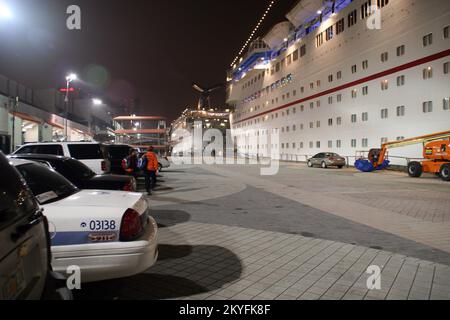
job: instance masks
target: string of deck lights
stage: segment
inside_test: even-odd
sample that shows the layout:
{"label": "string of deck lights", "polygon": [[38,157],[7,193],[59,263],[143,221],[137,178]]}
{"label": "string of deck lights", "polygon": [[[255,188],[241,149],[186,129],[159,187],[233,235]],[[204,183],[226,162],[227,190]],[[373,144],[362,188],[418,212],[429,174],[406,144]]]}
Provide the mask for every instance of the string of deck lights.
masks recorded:
{"label": "string of deck lights", "polygon": [[244,51],[245,49],[249,44],[252,40],[254,36],[259,29],[261,25],[264,21],[274,4],[275,2],[275,0],[271,0],[270,3],[265,12],[259,21],[249,37],[239,52],[239,53],[235,58],[233,62],[231,63],[231,67],[233,67]]}

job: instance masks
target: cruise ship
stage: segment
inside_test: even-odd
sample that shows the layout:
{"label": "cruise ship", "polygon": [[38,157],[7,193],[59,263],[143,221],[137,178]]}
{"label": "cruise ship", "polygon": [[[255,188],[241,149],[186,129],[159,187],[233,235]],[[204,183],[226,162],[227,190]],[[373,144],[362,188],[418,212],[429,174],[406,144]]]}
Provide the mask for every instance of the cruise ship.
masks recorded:
{"label": "cruise ship", "polygon": [[[380,147],[382,143],[434,133],[450,129],[450,77],[449,73],[450,53],[449,27],[450,23],[450,0],[339,0],[333,1],[301,0],[286,15],[286,20],[274,26],[268,34],[251,42],[247,51],[229,70],[227,81],[227,102],[235,111],[231,117],[231,129],[239,153],[253,156],[266,153],[269,148],[278,148],[281,159],[302,161],[320,152],[335,152],[347,157],[350,163],[364,151]],[[405,166],[408,159],[422,158],[422,145],[392,149],[389,155],[393,163]],[[279,132],[279,145],[259,144],[250,143],[249,136],[261,133]]]}
{"label": "cruise ship", "polygon": [[[223,110],[218,108],[209,107],[208,109],[204,108],[199,109],[189,108],[185,109],[182,113],[181,116],[172,122],[170,136],[171,154],[181,156],[191,154],[194,152],[203,152],[204,148],[212,141],[203,141],[201,148],[201,150],[196,150],[194,144],[194,130],[202,128],[202,132],[210,129],[214,129],[220,131],[222,136],[225,151],[227,139],[231,139],[230,135],[230,125],[229,121],[230,117],[230,110],[228,109]],[[219,154],[224,153],[219,150]]]}

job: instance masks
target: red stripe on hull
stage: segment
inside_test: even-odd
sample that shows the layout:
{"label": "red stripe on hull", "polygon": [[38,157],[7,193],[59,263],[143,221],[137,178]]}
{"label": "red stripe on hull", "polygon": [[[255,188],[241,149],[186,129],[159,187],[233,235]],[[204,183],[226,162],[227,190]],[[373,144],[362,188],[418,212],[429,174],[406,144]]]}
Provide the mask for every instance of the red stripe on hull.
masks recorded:
{"label": "red stripe on hull", "polygon": [[415,67],[426,63],[440,59],[450,55],[450,49],[413,61],[379,73],[348,83],[325,91],[315,94],[276,108],[259,114],[233,123],[236,124],[256,118],[277,111],[290,107],[297,104],[301,103],[326,95],[352,87],[359,85],[363,83],[378,79],[395,73]]}

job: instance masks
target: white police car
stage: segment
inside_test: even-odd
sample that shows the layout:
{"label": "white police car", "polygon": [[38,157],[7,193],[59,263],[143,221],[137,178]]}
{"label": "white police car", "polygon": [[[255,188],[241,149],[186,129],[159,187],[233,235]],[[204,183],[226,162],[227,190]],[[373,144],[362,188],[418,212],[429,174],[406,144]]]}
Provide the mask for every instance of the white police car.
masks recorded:
{"label": "white police car", "polygon": [[52,242],[52,266],[55,271],[65,273],[68,266],[78,266],[81,271],[81,282],[90,282],[130,276],[143,272],[156,263],[158,254],[157,247],[157,225],[154,219],[148,215],[148,205],[142,194],[117,191],[93,190],[80,190],[62,176],[49,168],[40,164],[25,160],[11,159],[12,163],[20,172],[44,210],[44,214],[48,219]]}

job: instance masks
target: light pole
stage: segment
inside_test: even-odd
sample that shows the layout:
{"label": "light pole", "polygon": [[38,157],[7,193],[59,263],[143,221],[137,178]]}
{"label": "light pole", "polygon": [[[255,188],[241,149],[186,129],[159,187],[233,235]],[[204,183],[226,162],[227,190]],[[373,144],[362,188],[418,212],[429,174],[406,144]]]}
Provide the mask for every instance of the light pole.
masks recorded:
{"label": "light pole", "polygon": [[68,124],[69,104],[69,99],[70,83],[76,80],[77,79],[77,75],[72,73],[67,76],[66,77],[66,91],[65,102],[66,106],[65,115],[65,138],[67,142],[68,140]]}
{"label": "light pole", "polygon": [[[103,106],[103,102],[102,100],[97,98],[93,98],[92,100],[92,104],[96,107]],[[91,111],[91,115],[90,128],[91,133],[93,133],[92,123],[93,121],[94,115],[93,111]]]}

